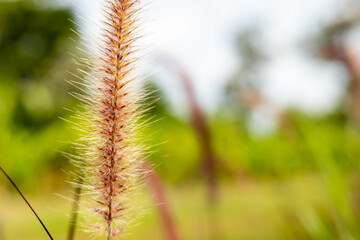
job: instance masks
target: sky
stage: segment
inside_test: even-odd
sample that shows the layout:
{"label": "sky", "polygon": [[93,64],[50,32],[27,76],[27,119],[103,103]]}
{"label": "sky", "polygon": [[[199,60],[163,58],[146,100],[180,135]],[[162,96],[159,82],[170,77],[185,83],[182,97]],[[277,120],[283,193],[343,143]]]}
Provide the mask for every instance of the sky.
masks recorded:
{"label": "sky", "polygon": [[[347,72],[338,64],[321,62],[306,55],[298,45],[310,35],[316,33],[319,25],[331,21],[342,6],[339,0],[275,0],[269,1],[255,0],[147,0],[144,9],[141,14],[144,19],[143,32],[146,37],[142,43],[144,47],[145,62],[143,70],[144,75],[156,76],[161,87],[176,108],[182,109],[185,105],[185,99],[179,81],[174,75],[159,59],[170,57],[180,63],[192,78],[198,99],[203,107],[210,111],[215,110],[222,99],[223,90],[230,78],[239,67],[242,62],[238,58],[235,46],[236,38],[241,30],[253,26],[259,26],[262,32],[259,40],[269,56],[270,62],[259,72],[263,82],[261,90],[268,99],[280,108],[289,107],[297,107],[310,112],[319,112],[332,110],[344,91],[344,81]],[[90,19],[90,21],[81,21],[82,27],[91,35],[97,31],[90,22],[96,22],[99,17],[99,10],[102,0],[67,0],[84,19]]]}

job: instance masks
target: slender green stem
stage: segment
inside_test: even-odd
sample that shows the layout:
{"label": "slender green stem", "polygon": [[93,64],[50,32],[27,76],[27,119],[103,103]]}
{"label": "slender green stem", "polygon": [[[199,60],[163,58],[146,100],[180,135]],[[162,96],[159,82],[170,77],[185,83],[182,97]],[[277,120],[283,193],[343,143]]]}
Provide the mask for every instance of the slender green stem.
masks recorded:
{"label": "slender green stem", "polygon": [[[78,215],[79,204],[80,196],[82,189],[81,185],[75,188],[74,198],[73,200],[73,204],[71,212],[71,217],[69,230],[68,235],[68,240],[73,240],[74,238],[77,221]],[[82,176],[80,182],[81,180],[80,184],[82,184]]]}
{"label": "slender green stem", "polygon": [[112,231],[111,222],[108,226],[108,233],[107,240],[112,240]]}

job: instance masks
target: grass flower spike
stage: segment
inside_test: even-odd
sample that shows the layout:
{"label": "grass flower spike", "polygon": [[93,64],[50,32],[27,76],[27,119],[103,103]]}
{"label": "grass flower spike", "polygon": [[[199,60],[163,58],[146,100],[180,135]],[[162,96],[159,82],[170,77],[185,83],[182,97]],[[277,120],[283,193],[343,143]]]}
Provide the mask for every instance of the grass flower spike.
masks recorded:
{"label": "grass flower spike", "polygon": [[137,102],[141,97],[135,90],[133,82],[136,78],[133,72],[137,58],[133,55],[136,51],[134,45],[136,39],[135,34],[139,19],[135,16],[139,10],[139,4],[137,0],[105,0],[104,17],[101,42],[98,46],[98,54],[91,65],[86,82],[90,85],[88,90],[90,94],[76,96],[82,99],[86,106],[86,114],[81,117],[86,120],[88,129],[84,131],[81,148],[86,150],[80,157],[83,175],[81,180],[83,191],[81,204],[88,213],[85,220],[87,226],[91,225],[95,233],[105,233],[108,240],[123,232],[134,219],[134,207],[133,199],[140,176],[139,167],[141,163],[141,149],[136,138],[140,113]]}

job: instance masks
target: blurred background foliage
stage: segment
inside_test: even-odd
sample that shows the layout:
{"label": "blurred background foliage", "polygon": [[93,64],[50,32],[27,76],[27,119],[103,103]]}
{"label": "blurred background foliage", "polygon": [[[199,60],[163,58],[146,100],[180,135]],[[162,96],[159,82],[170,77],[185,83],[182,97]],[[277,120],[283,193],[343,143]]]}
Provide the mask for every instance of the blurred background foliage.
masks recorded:
{"label": "blurred background foliage", "polygon": [[[280,110],[264,97],[259,89],[262,84],[258,70],[268,58],[256,40],[260,30],[254,27],[240,32],[236,44],[242,64],[228,81],[228,86],[224,91],[223,103],[213,113],[200,113],[196,106],[193,114],[175,114],[162,91],[154,91],[148,101],[151,107],[147,115],[155,120],[143,133],[153,147],[148,157],[168,189],[169,197],[174,204],[174,213],[179,222],[179,230],[186,239],[360,239],[360,176],[359,167],[360,145],[359,119],[360,99],[360,77],[356,75],[353,60],[341,39],[342,34],[359,23],[357,19],[336,22],[305,43],[304,48],[325,61],[336,61],[350,71],[347,93],[332,112],[324,114],[309,114],[296,109]],[[35,203],[42,204],[53,201],[49,193],[70,188],[64,181],[69,178],[65,172],[71,171],[72,167],[61,152],[69,150],[69,143],[77,137],[69,123],[59,118],[70,118],[72,113],[65,109],[73,109],[79,103],[67,93],[75,90],[64,80],[75,78],[69,72],[77,72],[70,52],[76,55],[78,36],[70,30],[77,28],[69,19],[75,19],[71,9],[60,9],[41,7],[29,1],[0,2],[0,164],[27,194],[36,194]],[[200,226],[207,225],[205,203],[201,196],[204,188],[204,176],[210,174],[203,158],[210,157],[202,152],[211,147],[211,158],[216,159],[214,172],[219,190],[217,216],[218,230],[210,236],[198,232],[190,226],[198,226],[210,235],[212,229]],[[27,233],[16,232],[16,224],[9,209],[20,215],[19,210],[7,205],[21,205],[11,193],[11,188],[5,180],[1,180],[3,198],[0,209],[5,217],[0,222],[10,222],[3,235],[9,239],[38,239],[36,230],[33,238]],[[145,218],[144,223],[134,230],[134,239],[143,239],[153,227],[156,239],[164,238],[156,229],[160,228],[154,214]],[[275,122],[276,128],[271,133],[259,134],[251,124],[254,113]],[[66,219],[50,221],[52,230],[60,236],[65,236]],[[150,91],[160,88],[151,79]],[[65,211],[67,205],[62,203],[56,206]],[[204,116],[204,120],[194,124],[199,116]],[[189,110],[195,104],[189,100]],[[32,224],[34,220],[25,218]],[[26,227],[29,222],[21,222]],[[44,213],[50,219],[55,218]]]}
{"label": "blurred background foliage", "polygon": [[73,106],[76,102],[68,96],[70,88],[64,79],[69,78],[64,70],[66,67],[69,71],[73,69],[69,52],[76,47],[70,39],[73,34],[70,29],[75,27],[68,19],[72,17],[72,13],[65,9],[40,9],[30,2],[1,2],[0,11],[0,71],[1,85],[0,89],[1,135],[0,146],[2,164],[11,174],[15,181],[30,187],[48,176],[63,174],[59,170],[67,164],[67,160],[54,150],[64,150],[66,144],[59,142],[69,140],[72,131],[68,131],[63,121],[58,116],[64,117],[69,112],[63,111],[65,107]]}

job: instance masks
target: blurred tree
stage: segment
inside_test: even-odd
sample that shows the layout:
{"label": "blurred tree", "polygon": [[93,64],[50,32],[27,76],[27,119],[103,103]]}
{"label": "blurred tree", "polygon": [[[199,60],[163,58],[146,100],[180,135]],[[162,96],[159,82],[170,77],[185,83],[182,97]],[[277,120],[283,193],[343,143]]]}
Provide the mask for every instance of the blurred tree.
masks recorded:
{"label": "blurred tree", "polygon": [[13,1],[9,2],[0,2],[0,112],[1,116],[0,123],[0,148],[1,154],[0,161],[19,184],[26,182],[32,186],[30,179],[39,177],[46,175],[49,179],[43,182],[49,183],[53,177],[60,173],[60,169],[67,161],[59,154],[55,152],[56,149],[61,150],[68,145],[58,141],[71,139],[71,133],[65,130],[65,123],[57,117],[68,114],[62,109],[73,105],[74,101],[67,93],[71,88],[64,80],[70,77],[66,70],[72,71],[74,67],[71,56],[67,52],[74,52],[75,46],[74,42],[70,40],[70,36],[76,39],[76,35],[71,32],[70,28],[75,29],[74,25],[70,20],[74,17],[69,9],[41,9],[35,4],[29,1]]}
{"label": "blurred tree", "polygon": [[261,77],[259,73],[267,58],[262,47],[260,31],[257,27],[250,27],[240,32],[236,40],[237,53],[240,61],[240,65],[231,78],[226,88],[226,104],[232,107],[235,111],[241,115],[253,107],[261,103],[263,100],[259,89],[261,85]]}
{"label": "blurred tree", "polygon": [[[352,13],[341,16],[337,18],[332,22],[320,29],[318,36],[313,39],[312,47],[318,57],[327,61],[337,61],[343,63],[349,74],[349,81],[347,85],[347,94],[346,99],[347,105],[346,107],[349,123],[360,129],[360,66],[359,57],[356,53],[354,46],[351,45],[349,41],[349,34],[355,30],[360,24],[359,12],[352,11]],[[347,14],[349,9],[347,9]]]}
{"label": "blurred tree", "polygon": [[41,127],[47,121],[51,121],[57,118],[57,112],[69,88],[63,84],[66,72],[65,69],[71,64],[67,63],[70,59],[68,54],[63,49],[70,51],[69,44],[69,38],[72,34],[69,28],[74,28],[73,23],[68,20],[72,17],[70,10],[40,10],[32,3],[19,1],[21,2],[1,2],[0,11],[0,76],[14,86],[19,94],[16,98],[16,107],[13,120],[28,127]]}
{"label": "blurred tree", "polygon": [[63,49],[59,48],[63,41],[69,37],[69,29],[74,26],[68,19],[72,17],[68,10],[41,10],[36,8],[33,4],[26,2],[2,2],[0,10],[0,24],[1,34],[0,49],[2,56],[0,59],[0,69],[2,74],[18,77],[22,80],[25,81],[34,76],[43,74],[51,68],[51,64]]}

